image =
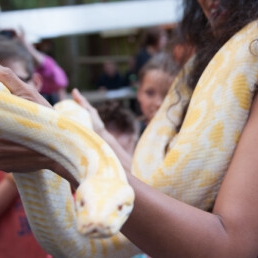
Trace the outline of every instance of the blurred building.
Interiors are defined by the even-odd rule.
[[[126,1],[122,0],[118,1],[76,0],[32,0],[28,1],[10,0],[1,0],[0,28],[9,28],[22,26],[26,33],[34,43],[43,44],[46,49],[59,63],[65,70],[70,78],[71,87],[77,87],[81,89],[92,89],[101,71],[103,63],[108,59],[117,63],[121,73],[125,72],[131,57],[136,53],[140,43],[139,41],[144,30],[150,26],[163,26],[170,33],[176,23],[180,18],[180,0],[136,0]]]

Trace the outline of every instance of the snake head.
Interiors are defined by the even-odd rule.
[[[134,196],[134,191],[128,183],[115,178],[98,178],[94,177],[86,180],[79,186],[76,192],[76,204],[77,228],[80,234],[90,237],[109,237],[117,233],[129,216],[133,208]]]

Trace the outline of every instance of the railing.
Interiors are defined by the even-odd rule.
[[[92,3],[105,2],[109,2],[126,1],[124,0],[28,0],[24,1],[16,0],[2,0],[1,3],[1,7],[2,11],[8,11],[17,10],[28,9],[37,8],[48,7],[52,7],[70,5],[74,5]]]
[[[111,101],[115,100],[124,102],[125,106],[127,104],[126,102],[131,99],[135,99],[136,97],[136,89],[132,87],[125,87],[123,88],[115,90],[101,91],[94,90],[96,91],[83,91],[81,92],[84,97],[86,97],[89,102],[93,105],[94,105],[105,102],[106,101]],[[70,94],[69,97],[70,98],[71,98]]]

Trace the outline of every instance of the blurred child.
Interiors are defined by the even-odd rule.
[[[69,83],[68,77],[62,67],[50,56],[37,49],[34,45],[27,41],[23,30],[21,30],[20,33],[16,33],[16,35],[33,58],[33,60],[36,66],[36,71],[41,75],[42,79],[42,87],[40,91],[41,95],[44,96],[47,101],[52,105],[53,105],[59,101],[66,99],[67,95],[66,91]]]
[[[132,155],[136,146],[139,136],[139,125],[137,120],[133,113],[129,109],[122,106],[121,103],[114,101],[116,102],[107,102],[97,107],[98,113],[104,124],[106,129],[112,134],[124,149],[131,155]]]
[[[40,247],[31,230],[18,192],[12,175],[11,173],[7,174],[0,170],[0,258],[13,258],[17,257],[22,258],[46,258],[47,256],[46,252]],[[30,84],[40,90],[42,83],[41,76],[34,72],[33,60],[31,56],[17,39],[9,39],[5,37],[0,37],[0,65],[8,67],[13,70],[16,75],[22,80],[27,83]]]
[[[103,65],[103,71],[100,77],[97,82],[97,86],[96,84],[98,90],[111,90],[120,89],[123,85],[122,77],[121,76],[117,66],[113,61],[109,60],[107,60]]]
[[[175,63],[172,58],[167,53],[161,53],[154,56],[144,65],[139,74],[139,83],[137,91],[137,98],[142,114],[140,118],[141,124],[141,133],[147,125],[151,120],[161,105],[172,83],[177,72],[177,67]]]

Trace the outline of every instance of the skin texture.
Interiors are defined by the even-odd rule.
[[[45,59],[45,55],[41,52],[36,49],[31,43],[26,40],[26,36],[24,31],[21,27],[19,33],[17,30],[16,34],[17,38],[21,41],[25,48],[26,48],[33,58],[36,65],[37,66],[38,66],[42,65]],[[66,88],[59,88],[56,93],[59,100],[63,100],[67,98]]]

